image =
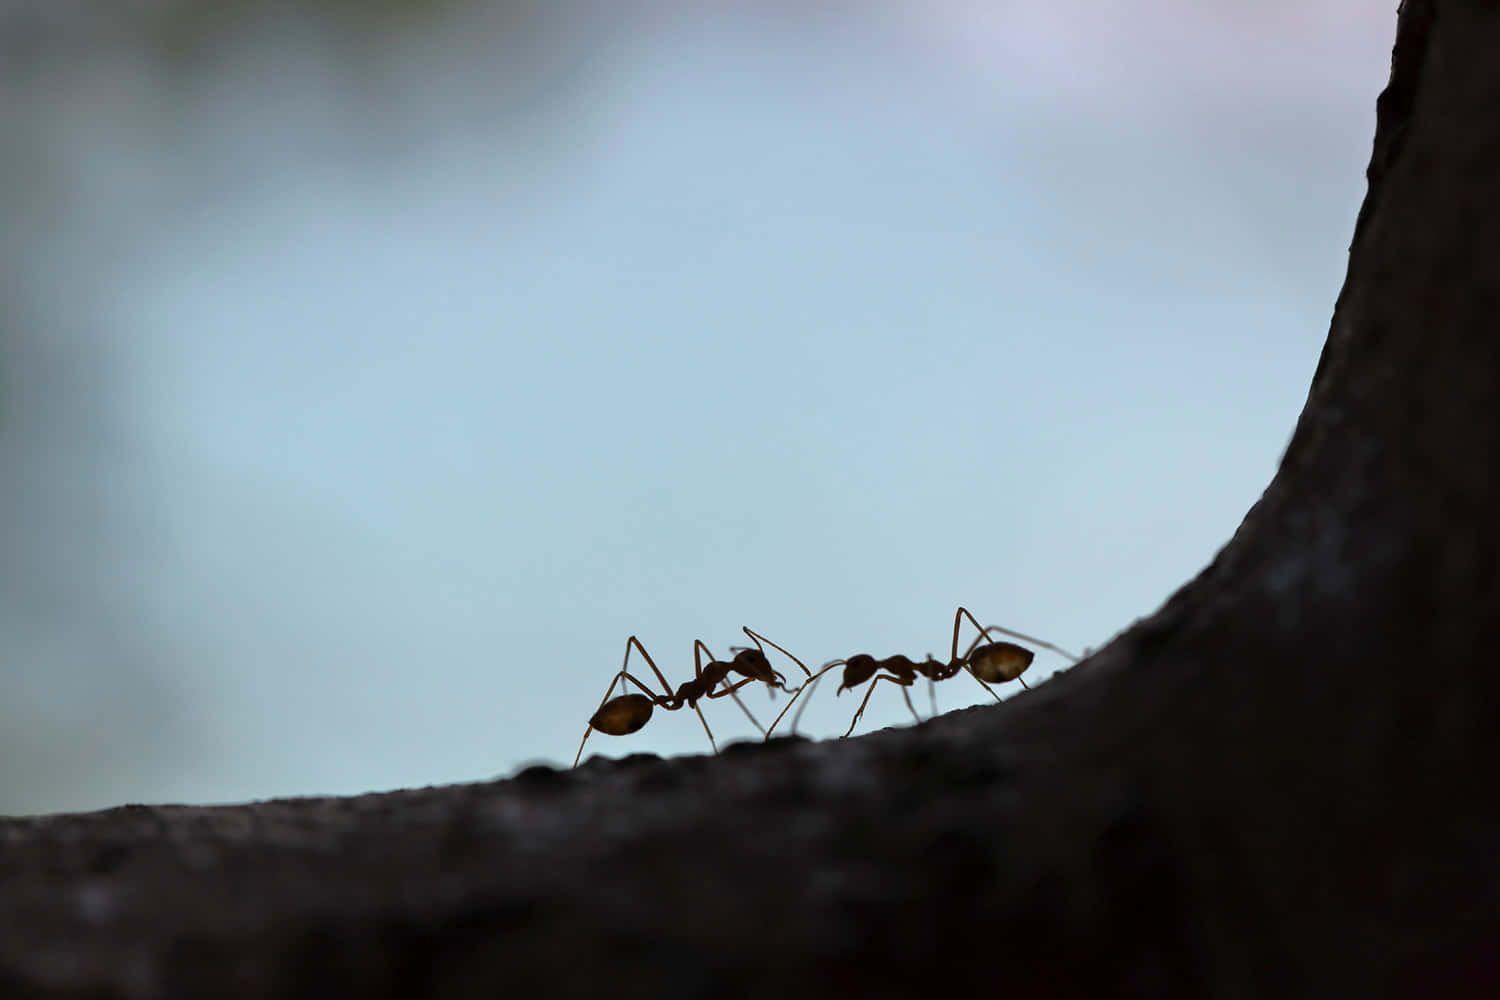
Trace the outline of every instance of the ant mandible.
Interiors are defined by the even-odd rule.
[[[701,698],[713,699],[731,696],[764,737],[769,734],[739,698],[737,690],[758,680],[774,691],[778,687],[789,693],[800,693],[803,687],[787,688],[784,676],[771,667],[762,642],[778,650],[798,665],[810,679],[811,673],[801,661],[782,647],[747,627],[742,627],[756,647],[735,647],[731,661],[718,661],[701,639],[694,642],[694,678],[680,685],[675,693],[637,637],[629,636],[622,666],[590,720],[573,765],[577,766],[588,738],[595,729],[613,736],[629,735],[643,728],[651,718],[655,706],[673,712],[687,704],[697,713],[715,753],[718,748],[698,703]],[[655,693],[627,670],[632,647],[638,649],[661,684],[666,695]],[[627,682],[634,684],[643,693],[629,693],[610,698],[616,686]],[[732,683],[727,679],[732,672],[745,678]],[[722,682],[723,689],[714,690]]]
[[[1056,652],[1075,662],[1078,657],[1048,642],[998,626],[982,626],[965,607],[959,607],[955,615],[949,661],[944,663],[929,656],[923,661],[915,661],[901,654],[879,660],[867,654],[858,654],[826,663],[803,684],[770,727],[767,738],[801,694],[819,681],[824,674],[838,666],[844,666],[843,680],[836,694],[868,682],[869,687],[844,736],[849,736],[861,717],[878,682],[884,680],[899,686],[908,707],[917,721],[922,721],[912,703],[907,689],[921,676],[926,677],[930,685],[954,676],[961,670],[967,670],[998,703],[1001,699],[989,685],[1015,680],[1028,688],[1021,676],[1034,660],[1034,652],[1024,646],[1003,640],[989,641],[989,633],[998,632]],[[964,617],[980,632],[961,657],[957,654],[959,633]],[[801,714],[800,708],[792,723],[794,733]]]

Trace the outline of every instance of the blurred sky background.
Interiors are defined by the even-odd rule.
[[[1271,478],[1302,404],[1343,276],[1395,25],[1395,7],[1342,0],[770,3],[565,2],[264,4],[11,2],[0,13],[0,206],[0,813],[375,790],[489,778],[538,760],[567,765],[634,632],[675,684],[690,677],[695,637],[723,656],[748,624],[816,665],[841,654],[946,653],[955,606],[1076,650],[1101,645],[1206,565]],[[590,738],[589,754],[708,752],[697,718],[663,711],[638,735]],[[812,736],[841,733],[858,701],[822,686],[801,725]],[[880,686],[860,730],[912,722],[896,690]],[[727,699],[705,708],[721,744],[756,734]],[[940,711],[989,700],[962,676],[938,686]],[[1043,653],[1030,678],[1064,665]],[[769,723],[765,694],[746,700]]]

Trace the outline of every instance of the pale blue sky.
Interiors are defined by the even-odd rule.
[[[82,74],[37,135],[61,169],[46,203],[58,219],[33,276],[41,311],[107,344],[118,425],[110,432],[111,524],[126,535],[103,581],[133,659],[38,626],[0,639],[15,715],[0,812],[362,791],[487,778],[541,759],[566,765],[633,632],[675,684],[689,677],[695,637],[723,655],[747,624],[816,665],[837,655],[946,652],[954,607],[1075,649],[1098,645],[1152,609],[1213,557],[1272,475],[1305,395],[1344,268],[1395,17],[1322,4],[1359,31],[1290,15],[1251,28],[1185,3],[1149,3],[1136,33],[1082,16],[999,23],[955,2],[801,20],[750,15],[621,17],[563,73],[514,82],[473,24],[400,38],[354,57],[299,32],[259,32],[187,81],[128,59]],[[696,717],[679,711],[626,738],[592,737],[591,754],[707,752]],[[858,701],[819,689],[802,728],[818,736],[841,732]],[[860,731],[911,721],[897,692],[875,694]],[[706,709],[721,742],[753,735],[731,704]],[[989,699],[960,677],[937,689],[942,711]],[[1241,47],[1278,53],[1279,73],[1255,75]],[[1178,31],[1155,51],[1151,16]],[[1062,666],[1044,653],[1028,680]]]

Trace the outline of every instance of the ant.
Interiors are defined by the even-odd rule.
[[[921,720],[912,703],[907,690],[919,676],[926,677],[931,685],[954,676],[961,670],[967,670],[998,703],[1001,699],[989,685],[1016,680],[1029,690],[1021,676],[1031,665],[1035,654],[1025,646],[1003,640],[989,641],[989,633],[998,632],[1050,650],[1077,662],[1078,657],[1048,642],[998,626],[982,626],[965,607],[959,607],[955,615],[950,658],[946,664],[931,657],[919,662],[900,654],[879,660],[867,654],[858,654],[826,663],[793,694],[793,702],[807,689],[817,683],[825,673],[838,666],[844,666],[843,680],[836,694],[869,681],[869,688],[843,737],[849,736],[861,717],[878,682],[884,680],[899,686],[908,707],[917,721]],[[958,653],[959,631],[965,617],[980,631],[962,657]],[[772,733],[791,706],[789,702],[770,727]],[[791,724],[794,732],[801,714],[800,709]]]
[[[622,666],[590,720],[574,763],[576,768],[589,735],[596,729],[609,735],[620,736],[631,734],[643,728],[651,718],[655,706],[673,712],[687,704],[698,714],[714,752],[718,752],[712,733],[697,703],[701,699],[731,696],[764,737],[769,735],[735,692],[747,684],[760,680],[774,693],[777,687],[795,696],[803,687],[788,688],[784,677],[770,666],[762,641],[778,650],[794,662],[811,678],[811,673],[801,661],[783,648],[748,628],[742,627],[756,647],[732,647],[733,659],[719,662],[701,639],[694,642],[694,678],[680,685],[675,693],[637,637],[629,636]],[[662,685],[665,695],[653,691],[627,670],[632,647],[638,650]],[[629,693],[610,698],[616,686],[629,681],[644,693]],[[731,673],[741,674],[745,679],[731,683],[728,678]],[[714,690],[722,681],[723,689]]]

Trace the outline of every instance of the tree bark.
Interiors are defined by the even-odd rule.
[[[534,767],[507,781],[343,799],[302,799],[221,808],[141,807],[0,822],[0,994],[62,997],[635,995],[665,997],[911,996],[918,989],[975,989],[1007,996],[1500,996],[1500,578],[1500,5],[1472,0],[1406,0],[1400,8],[1390,83],[1379,99],[1368,194],[1355,228],[1347,277],[1303,413],[1276,477],[1215,561],[1157,612],[1076,668],[1008,702],[848,741],[783,741],[731,748],[718,757],[594,759],[576,772]]]

